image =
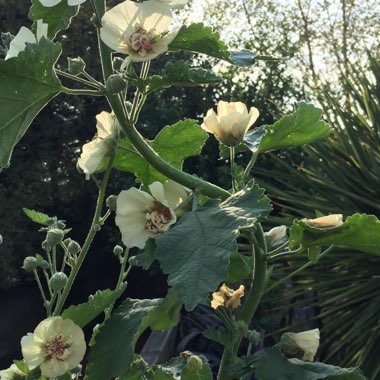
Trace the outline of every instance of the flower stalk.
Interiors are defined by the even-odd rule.
[[[93,239],[98,229],[95,227],[100,225],[101,214],[104,202],[105,194],[108,182],[114,159],[114,156],[111,156],[106,170],[103,179],[99,192],[98,198],[95,211],[93,220],[89,231],[79,256],[68,278],[68,280],[62,292],[62,294],[58,301],[53,315],[56,316],[60,314],[63,306],[69,293],[73,283],[80,268],[86,256],[91,245]]]

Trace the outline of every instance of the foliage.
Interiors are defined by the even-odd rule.
[[[346,76],[342,83],[350,99],[342,104],[341,99],[336,98],[333,90],[326,89],[320,94],[330,123],[333,127],[333,132],[323,143],[319,142],[307,147],[302,148],[302,165],[294,165],[272,155],[273,164],[278,169],[271,173],[270,183],[264,170],[257,166],[256,171],[260,176],[260,183],[267,188],[272,196],[278,203],[287,217],[293,213],[310,217],[316,209],[324,213],[344,213],[345,215],[359,211],[371,215],[379,215],[378,203],[372,200],[379,198],[379,179],[374,177],[373,170],[379,163],[380,154],[378,141],[380,108],[379,86],[380,70],[379,59],[369,54],[370,66],[369,71],[365,75],[353,67],[349,76]],[[346,248],[337,250],[323,258],[309,274],[303,274],[295,280],[288,294],[297,302],[302,302],[304,287],[308,286],[315,290],[315,304],[318,308],[316,317],[323,325],[322,334],[326,334],[322,341],[323,356],[328,359],[339,358],[341,365],[360,365],[364,372],[370,375],[370,379],[376,379],[380,370],[375,353],[379,346],[380,339],[377,333],[377,322],[367,316],[379,313],[375,300],[380,289],[373,278],[378,272],[380,263],[377,258]],[[295,261],[287,269],[292,270],[300,261]],[[379,250],[375,248],[371,252],[378,256]],[[367,216],[368,222],[375,217]],[[361,243],[366,244],[368,239],[363,239]],[[346,323],[340,322],[344,315]],[[283,303],[281,307],[289,307]]]

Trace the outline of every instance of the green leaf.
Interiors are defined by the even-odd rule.
[[[195,120],[187,119],[166,127],[162,129],[151,144],[152,148],[165,160],[180,170],[184,160],[189,157],[198,155],[200,152],[208,136],[206,132],[200,128]],[[136,152],[128,140],[124,140],[118,145],[122,146],[118,150],[113,166],[119,170],[127,171],[135,174],[139,181],[146,186],[156,181],[164,182],[167,178],[151,166],[150,166],[140,154]]]
[[[23,210],[27,217],[33,221],[33,222],[44,225],[47,225],[47,221],[52,218],[47,215],[43,213],[33,210],[25,208],[23,208]]]
[[[321,120],[322,111],[310,104],[300,102],[296,111],[283,117],[272,125],[264,125],[266,134],[262,137],[262,129],[256,128],[251,131],[246,137],[248,147],[255,153],[257,152],[261,153],[279,149],[285,149],[311,143],[317,140],[328,136],[331,132],[330,126]]]
[[[89,323],[99,315],[113,302],[120,296],[124,289],[118,290],[119,291],[107,289],[102,291],[97,291],[94,295],[89,297],[89,302],[77,305],[73,305],[63,311],[62,315],[61,315],[63,319],[70,319],[81,328],[85,327]]]
[[[253,268],[253,261],[252,256],[245,256],[237,252],[232,252],[230,256],[230,264],[228,268],[228,276],[227,283],[240,283],[244,280],[248,279],[252,276]]]
[[[332,228],[318,228],[310,226],[307,222],[307,219],[295,220],[290,230],[290,243],[293,248],[301,244],[305,248],[332,244],[348,246],[356,249],[359,251],[369,253],[380,257],[380,222],[375,215],[359,214],[355,214],[348,217],[342,225]]]
[[[203,54],[223,60],[227,61],[237,66],[250,66],[255,63],[257,59],[266,60],[276,60],[275,58],[267,56],[257,56],[251,51],[244,49],[240,51],[229,51],[227,45],[222,41],[221,41],[218,33],[213,31],[212,28],[206,26],[202,23],[195,23],[188,26],[182,26],[182,27],[175,38],[169,45],[169,50],[173,51],[184,50]]]
[[[143,80],[135,75],[130,77],[130,83],[139,87],[140,91],[146,94],[148,94],[154,91],[164,88],[168,88],[172,86],[188,87],[220,83],[222,79],[211,72],[203,69],[192,69],[183,61],[181,60],[174,63],[170,62],[166,64],[162,75],[155,75]]]
[[[181,380],[211,380],[213,379],[211,370],[207,362],[203,362],[203,366],[200,370],[195,372],[191,371],[186,367],[183,370],[181,374]]]
[[[26,374],[29,374],[31,372],[27,365],[26,364],[23,360],[13,360],[14,363],[20,371]]]
[[[101,326],[99,331],[95,338],[95,343],[92,347],[89,354],[85,380],[103,380],[123,374],[128,374],[128,370],[133,360],[134,348],[137,341],[142,332],[141,326],[147,327],[143,320],[163,301],[161,299],[147,300],[139,300],[127,299],[121,306],[117,308],[108,320]]]
[[[208,329],[202,332],[202,334],[207,338],[216,342],[224,346],[228,346],[230,343],[230,339],[229,335],[219,330],[212,329]]]
[[[160,261],[163,272],[169,275],[168,284],[174,287],[187,310],[193,310],[200,300],[206,299],[210,292],[214,291],[221,282],[227,280],[230,253],[237,250],[236,238],[240,228],[251,226],[256,222],[257,218],[265,216],[270,212],[271,206],[267,197],[263,195],[263,190],[256,185],[235,194],[222,203],[212,200],[195,210],[186,214],[166,233],[156,239],[156,257]]]
[[[134,256],[130,257],[128,261],[130,265],[135,266],[141,267],[145,270],[148,270],[155,260],[156,258],[155,253],[156,247],[155,240],[153,239],[148,239],[148,240],[145,245],[143,252],[140,253]]]
[[[145,329],[145,328],[149,327],[153,330],[165,330],[172,327],[176,326],[179,322],[180,316],[180,311],[182,307],[182,304],[176,293],[173,289],[169,289],[167,296],[158,305],[155,309],[151,311],[145,319],[143,324],[141,328]]]
[[[12,152],[14,147],[24,134],[33,120],[43,107],[55,96],[61,91],[62,87],[60,82],[55,74],[53,67],[61,53],[61,46],[42,37],[39,44],[27,44],[25,51],[19,53],[18,57],[0,61],[0,168],[8,166]]]
[[[257,361],[257,368],[255,373],[257,380],[283,380],[287,379],[296,380],[315,380],[324,379],[357,380],[366,380],[366,378],[358,368],[351,368],[343,369],[338,367],[317,362],[306,362],[296,359],[286,359],[281,353],[279,347],[271,347],[263,350],[263,353]]]
[[[78,14],[79,6],[69,6],[66,1],[62,1],[58,4],[53,7],[44,7],[39,0],[32,0],[32,5],[28,16],[30,20],[34,21],[33,25],[33,29],[35,29],[37,20],[41,19],[44,23],[48,24],[48,37],[52,39],[56,36],[59,31],[66,29],[69,27],[72,17]]]

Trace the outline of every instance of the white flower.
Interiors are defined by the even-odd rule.
[[[31,370],[40,366],[41,374],[49,378],[55,378],[78,366],[84,356],[86,349],[86,345],[83,332],[73,321],[68,319],[64,320],[60,317],[50,317],[39,323],[33,333],[29,333],[21,339],[22,353],[25,362]]]
[[[174,209],[188,197],[187,193],[184,187],[170,180],[163,184],[159,182],[155,182],[148,186],[152,195],[134,188],[127,190],[121,191],[117,198],[116,213],[116,224],[120,229],[123,243],[129,248],[133,247],[144,248],[146,242],[149,238],[153,238],[167,231],[171,225],[175,223],[177,219]]]
[[[18,368],[15,364],[12,364],[8,369],[0,371],[0,380],[13,380],[15,375],[24,376],[24,377],[27,375],[20,370]]]
[[[224,144],[231,147],[236,146],[243,140],[245,134],[253,123],[257,120],[259,113],[258,109],[252,107],[248,113],[246,105],[240,102],[231,102],[219,101],[217,108],[217,115],[212,108],[207,113],[201,126],[204,130],[215,135],[216,138]]]
[[[272,244],[278,242],[282,240],[287,237],[286,232],[287,228],[285,225],[281,225],[273,228],[269,231],[264,233],[265,236],[271,239],[272,243]]]
[[[97,136],[90,142],[82,146],[82,153],[78,161],[78,165],[86,175],[86,178],[89,179],[91,174],[95,173],[99,169],[104,158],[111,149],[112,140],[117,130],[117,125],[113,114],[104,111],[96,116],[97,122],[96,126],[97,130]]]
[[[40,0],[41,4],[45,7],[52,7],[60,3],[63,0]],[[87,0],[67,0],[68,5],[71,6],[76,6],[81,4],[85,2]]]
[[[320,228],[330,228],[337,227],[343,224],[343,215],[341,214],[334,214],[326,216],[325,216],[313,219],[307,219],[307,223],[313,227]]]
[[[37,20],[37,24],[36,37],[31,30],[25,27],[21,27],[19,31],[13,39],[10,44],[9,49],[6,55],[5,60],[13,57],[17,57],[20,52],[25,50],[26,44],[27,43],[37,44],[42,36],[47,36],[48,28],[48,24],[42,22],[42,20]]]
[[[127,54],[132,61],[145,61],[150,60],[167,51],[170,43],[175,37],[178,32],[178,29],[168,32],[168,28],[172,20],[172,13],[169,6],[160,3],[155,0],[146,1],[140,4],[127,0],[106,12],[102,18],[102,26],[100,32],[100,36],[104,43],[114,50],[121,53]]]
[[[156,0],[160,3],[168,5],[169,7],[173,9],[180,8],[184,7],[188,2],[188,0]]]
[[[320,337],[320,333],[319,329],[314,329],[298,333],[288,333],[284,334],[281,338],[281,346],[284,351],[289,353],[293,353],[298,350],[304,351],[303,360],[308,361],[313,361],[317,351],[319,345]]]

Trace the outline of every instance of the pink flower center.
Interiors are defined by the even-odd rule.
[[[169,208],[160,203],[156,202],[155,203],[151,210],[146,215],[145,229],[155,234],[160,234],[166,232],[169,228],[169,224],[173,218]]]
[[[46,356],[50,356],[63,360],[71,353],[70,347],[70,343],[66,342],[64,342],[63,337],[62,335],[58,334],[57,334],[49,340],[44,344]]]
[[[137,25],[134,32],[131,36],[129,40],[130,44],[130,47],[135,51],[142,57],[146,57],[147,53],[151,51],[153,46],[152,40],[153,36],[152,32],[150,30],[149,32],[139,25]]]

